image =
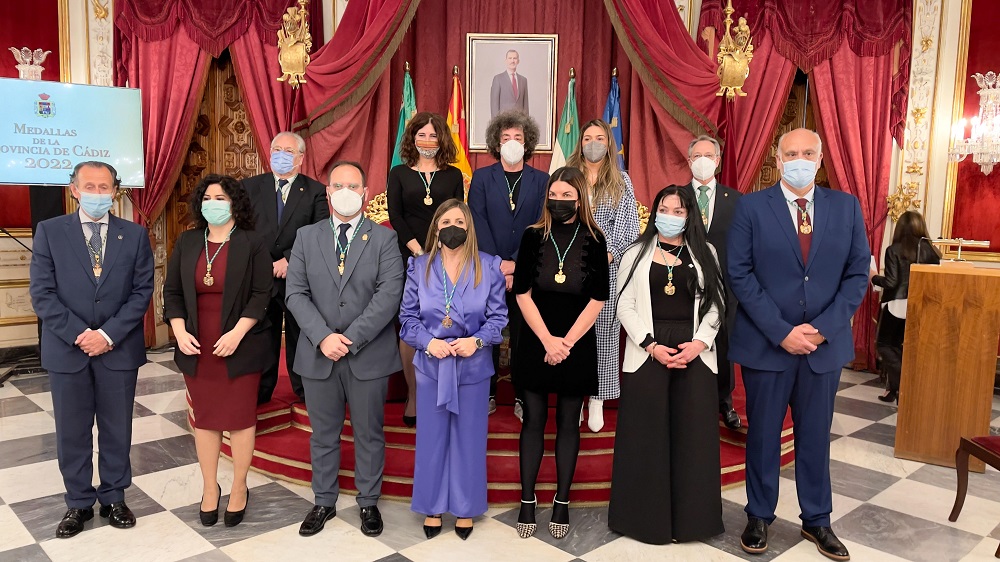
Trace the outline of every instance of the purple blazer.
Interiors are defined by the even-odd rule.
[[[444,406],[455,414],[459,414],[458,385],[481,382],[493,375],[492,347],[502,342],[502,330],[509,320],[505,297],[505,281],[500,269],[501,258],[479,251],[483,278],[477,287],[474,283],[474,274],[471,268],[464,271],[458,282],[451,306],[452,327],[446,329],[442,324],[445,312],[443,274],[440,254],[434,257],[429,278],[426,273],[428,255],[410,258],[408,262],[406,282],[399,316],[401,324],[400,338],[418,351],[414,360],[415,368],[424,375],[438,381],[437,406]],[[423,352],[433,338],[449,341],[465,337],[481,338],[485,346],[467,358],[450,356],[440,360]]]

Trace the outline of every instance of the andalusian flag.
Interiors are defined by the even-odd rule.
[[[466,121],[464,101],[458,75],[457,66],[453,72],[453,89],[448,111],[447,123],[451,131],[452,138],[457,148],[457,157],[453,165],[462,172],[465,184],[466,198],[471,180],[472,172],[466,149],[467,144]]]
[[[403,93],[403,98],[398,123],[397,135],[392,159],[390,169],[403,163],[400,154],[400,149],[402,140],[406,125],[411,118],[417,113],[415,97],[412,80],[409,72],[407,63],[407,70],[405,71]]]
[[[557,169],[566,165],[566,156],[576,149],[580,135],[577,107],[575,93],[575,78],[571,77],[569,81],[567,95],[564,105],[558,129],[549,172],[551,174]]]
[[[617,159],[619,169],[624,171],[624,150],[621,124],[620,95],[619,86],[616,74],[612,74],[611,85],[603,115],[603,120],[608,123],[611,127],[616,146],[618,147]]]

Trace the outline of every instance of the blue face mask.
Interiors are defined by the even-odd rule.
[[[112,206],[114,197],[110,194],[97,194],[80,192],[79,203],[84,212],[90,217],[96,219],[102,219],[108,212]]]
[[[783,162],[782,179],[790,186],[796,189],[804,189],[814,182],[817,171],[817,163],[811,160],[799,159],[787,162]]]
[[[284,151],[279,151],[277,152],[272,152],[270,159],[270,166],[273,172],[280,175],[284,175],[290,173],[294,168],[294,155]]]
[[[658,233],[665,238],[672,238],[677,236],[684,232],[686,227],[687,219],[683,217],[672,215],[657,214],[654,222]]]
[[[228,222],[231,218],[231,206],[230,202],[218,200],[206,200],[202,202],[202,215],[209,224],[215,226],[219,226]]]

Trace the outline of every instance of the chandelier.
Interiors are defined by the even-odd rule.
[[[982,172],[987,175],[991,173],[995,165],[1000,162],[1000,90],[997,73],[990,71],[984,75],[979,73],[972,75],[976,80],[979,87],[980,105],[978,116],[971,118],[971,135],[965,138],[967,119],[962,119],[953,127],[952,146],[949,155],[952,161],[960,162],[971,154],[975,163],[979,165]]]

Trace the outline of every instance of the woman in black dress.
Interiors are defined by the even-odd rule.
[[[174,360],[183,375],[193,408],[195,443],[203,480],[203,495],[200,510],[200,523],[209,527],[217,522],[221,492],[217,479],[218,464],[224,431],[229,432],[234,468],[233,483],[225,516],[225,526],[235,526],[242,520],[250,496],[246,481],[254,451],[257,393],[262,370],[274,360],[266,317],[273,281],[273,266],[266,242],[254,232],[254,213],[248,196],[241,183],[228,176],[208,175],[197,184],[190,206],[196,228],[182,233],[176,243],[168,266],[164,289],[164,319],[169,322],[177,342]]]
[[[699,540],[723,533],[717,413],[718,396],[715,339],[724,317],[724,289],[715,250],[706,240],[706,230],[701,220],[687,220],[700,212],[691,189],[684,186],[669,186],[656,194],[650,226],[624,254],[619,272],[618,316],[627,334],[618,417],[609,512],[609,528],[640,541],[653,544]]]
[[[408,122],[401,141],[400,154],[403,163],[392,168],[389,173],[386,191],[389,220],[398,237],[399,249],[405,264],[410,257],[422,255],[433,216],[440,204],[449,199],[465,200],[465,182],[461,171],[450,164],[456,160],[458,150],[452,139],[447,123],[440,115],[421,111]],[[412,428],[416,423],[416,391],[413,348],[401,340],[399,346],[408,393],[403,419]]]
[[[584,399],[597,391],[597,344],[594,324],[609,295],[606,239],[592,218],[584,174],[575,168],[564,167],[555,171],[548,182],[546,204],[539,222],[524,231],[514,273],[513,287],[524,322],[517,346],[518,367],[514,372],[514,385],[524,396],[523,421],[519,445],[522,496],[517,531],[523,539],[535,533],[535,485],[543,454],[544,435],[550,392],[557,395],[557,434],[555,446],[557,485],[549,531],[557,540],[565,537],[569,529],[569,495],[580,445],[579,416]]]
[[[872,279],[872,284],[882,288],[881,309],[876,338],[877,351],[881,362],[881,369],[886,373],[886,392],[878,397],[883,402],[897,401],[900,381],[910,266],[916,263],[940,264],[940,256],[937,251],[925,238],[929,238],[927,228],[921,214],[915,211],[908,211],[901,216],[894,229],[892,243],[886,250],[884,260],[884,275],[875,275]]]

